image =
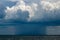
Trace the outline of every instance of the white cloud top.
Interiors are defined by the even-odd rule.
[[[60,7],[60,1],[54,2],[45,1],[41,1],[41,3],[44,9],[47,10],[52,10],[59,9]]]
[[[11,19],[12,17],[12,20],[14,16],[16,19],[17,11],[20,10],[24,12],[24,11],[28,11],[29,13],[29,17],[28,22],[30,19],[30,18],[34,16],[35,9],[36,11],[37,9],[37,4],[36,3],[32,3],[32,5],[30,5],[24,4],[26,3],[22,0],[20,0],[16,5],[10,8],[11,7],[6,7],[8,8],[4,11],[7,13],[5,19]],[[22,14],[22,15],[26,16],[23,14]]]
[[[11,7],[12,8],[8,7],[5,7],[8,9],[5,10],[6,14],[5,19],[15,19],[13,18],[17,19],[17,15],[18,17],[17,12],[19,10],[23,12],[26,11],[30,12],[28,13],[29,15],[28,14],[29,18],[26,20],[31,21],[35,21],[48,20],[53,20],[58,19],[56,20],[60,19],[59,16],[60,14],[58,10],[60,10],[60,1],[58,0],[59,1],[53,0],[32,0],[34,1],[30,0],[19,0],[18,1],[16,5]],[[27,15],[23,15],[26,13],[22,13],[23,16],[21,16],[20,15],[20,19],[24,16],[25,16]],[[17,0],[13,0],[13,1],[17,1]],[[10,1],[11,1],[12,0],[10,0]],[[54,14],[54,12],[55,12],[55,13]],[[24,17],[24,18],[25,18],[26,17]]]

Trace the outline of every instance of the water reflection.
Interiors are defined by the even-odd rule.
[[[41,26],[38,24],[19,24],[21,25],[9,26],[0,26],[0,34],[3,35],[19,35],[17,34],[22,35],[44,35],[45,33],[45,31],[46,27],[42,26]]]

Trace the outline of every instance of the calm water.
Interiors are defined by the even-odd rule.
[[[59,28],[60,29],[59,27],[57,27],[57,26],[60,26],[59,22],[56,23],[56,22],[53,22],[51,23],[51,22],[44,22],[44,23],[2,23],[0,24],[0,33],[1,35],[46,35],[49,34],[49,30],[47,29],[47,26],[49,28],[50,26],[53,27],[54,30],[54,26],[56,30]],[[50,32],[52,31],[52,32],[55,32],[51,30],[52,28],[50,29],[51,31]],[[56,26],[56,27],[55,26]],[[57,28],[57,29],[56,28]],[[48,30],[48,31],[47,30]],[[56,33],[56,32],[55,33]],[[58,33],[59,33],[59,32]]]

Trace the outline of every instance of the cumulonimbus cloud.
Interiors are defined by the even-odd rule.
[[[20,19],[24,16],[24,17],[23,20],[25,18],[29,21],[42,21],[40,20],[44,21],[43,20],[47,21],[52,20],[57,20],[55,19],[60,20],[59,16],[60,18],[59,14],[60,15],[59,9],[60,11],[60,1],[59,0],[56,2],[53,0],[38,0],[36,1],[32,0],[34,1],[30,0],[31,1],[27,0],[18,0],[17,4],[16,5],[11,7],[10,9],[9,5],[5,11],[6,13],[5,19],[15,19],[13,18],[17,19],[18,17],[17,13],[18,15],[17,11],[18,12],[19,9],[21,12],[22,14],[23,16],[19,16],[20,18]],[[26,15],[30,17],[25,17],[27,16],[23,14],[27,14],[26,13],[22,13],[23,12],[25,12],[26,10],[28,13],[28,15]],[[16,1],[17,0],[15,0],[15,1]]]
[[[7,7],[6,11],[5,9],[6,15],[5,19],[13,19],[14,17],[17,18],[18,14],[17,16],[17,11],[20,10],[23,12],[25,11],[28,11],[29,13],[28,12],[29,16],[28,14],[29,18],[27,20],[29,21],[32,16],[33,18],[35,10],[37,10],[37,4],[33,3],[31,4],[33,5],[29,5],[25,4],[25,2],[21,0],[16,4],[17,5],[10,7],[12,8],[8,7]],[[23,15],[26,13],[23,14],[23,13],[22,14],[23,16],[22,15],[20,19],[23,17],[24,16],[25,16],[27,15]]]
[[[40,3],[42,7],[43,11],[44,9],[45,14],[44,14],[47,19],[45,20],[49,19],[50,20],[60,20],[59,16],[60,14],[60,10],[59,12],[60,8],[60,4],[59,6],[60,2],[59,0],[55,2],[54,1],[54,0],[49,1],[51,0],[48,1],[46,0],[47,1],[43,0],[45,1],[41,1],[41,3]]]

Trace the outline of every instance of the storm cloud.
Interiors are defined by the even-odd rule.
[[[60,16],[59,15],[60,15],[60,11],[59,10],[60,10],[60,5],[59,5],[60,4],[60,1],[59,0],[55,0],[55,1],[54,0],[38,0],[38,1],[34,0],[33,1],[32,0],[18,0],[18,2],[16,3],[16,5],[14,5],[15,6],[9,7],[9,6],[6,7],[7,8],[5,11],[6,13],[5,19],[17,19],[17,18],[19,19],[22,19],[23,16],[25,17],[23,19],[25,19],[26,18],[26,20],[30,22],[30,21],[38,21],[39,22],[39,21],[52,21],[52,20],[60,20],[60,18],[59,18]],[[19,16],[20,18],[18,18],[18,13],[17,13],[19,9],[21,13],[19,15],[21,14],[22,16]],[[22,12],[23,12],[27,11],[28,13],[27,14]],[[13,1],[17,1],[17,0],[13,0]],[[12,1],[12,0],[9,0]],[[27,15],[28,14],[28,15]]]

